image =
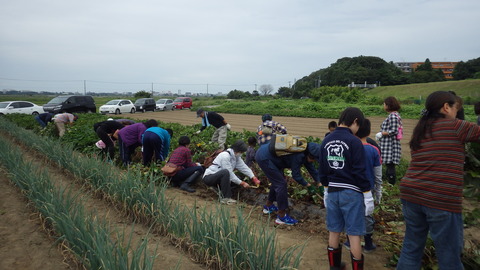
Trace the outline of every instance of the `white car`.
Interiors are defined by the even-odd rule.
[[[103,105],[99,108],[99,112],[103,114],[111,113],[112,114],[131,113],[135,113],[135,105],[129,100],[120,99],[116,100],[112,100]]]
[[[174,110],[175,108],[174,104],[172,99],[160,99],[156,101],[156,110],[160,110],[164,111],[169,110]]]
[[[5,114],[19,113],[24,114],[38,115],[39,114],[44,113],[43,107],[27,101],[6,101],[4,102],[0,102],[0,115]]]

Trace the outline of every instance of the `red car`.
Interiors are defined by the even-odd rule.
[[[191,108],[192,106],[192,99],[189,97],[179,97],[174,100],[174,105],[176,109]]]

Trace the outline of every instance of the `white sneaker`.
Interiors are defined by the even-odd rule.
[[[223,204],[230,205],[236,204],[237,202],[236,200],[229,198],[224,198],[219,201]]]

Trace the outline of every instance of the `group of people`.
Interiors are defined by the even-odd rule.
[[[406,230],[397,269],[420,269],[426,240],[428,235],[433,239],[440,269],[463,269],[461,258],[463,247],[462,195],[463,189],[463,167],[465,156],[465,142],[480,142],[480,126],[462,119],[462,99],[450,91],[436,91],[428,96],[422,115],[414,130],[409,144],[411,151],[411,162],[405,175],[400,182],[400,195]],[[331,269],[343,269],[344,265],[341,259],[340,233],[346,231],[347,241],[342,245],[350,248],[353,269],[363,269],[364,257],[362,253],[359,236],[365,235],[364,252],[368,251],[371,240],[373,202],[380,203],[381,195],[372,185],[380,184],[378,174],[382,171],[377,164],[368,164],[369,155],[374,156],[377,152],[365,149],[364,157],[359,149],[360,145],[354,135],[361,138],[365,147],[365,132],[369,126],[362,113],[357,108],[346,108],[339,120],[339,125],[322,143],[322,158],[320,164],[320,179],[325,188],[324,198],[327,211],[327,227],[329,231],[328,256]],[[381,131],[375,136],[379,139],[383,162],[386,166],[387,179],[392,185],[396,181],[395,166],[400,159],[401,119],[398,113],[399,105],[395,98],[385,98],[384,107],[389,114],[388,118],[382,123]],[[370,179],[377,179],[378,182],[372,183]],[[375,177],[367,176],[373,172]],[[365,173],[360,172],[365,168]]]
[[[66,131],[65,124],[73,125],[74,121],[78,120],[78,116],[74,114],[68,113],[60,113],[56,114],[50,113],[46,112],[48,113],[43,113],[36,116],[35,115],[35,120],[39,123],[42,128],[45,128],[49,122],[54,122],[55,125],[57,129],[59,137],[63,137]]]
[[[168,157],[170,149],[170,140],[173,135],[173,129],[164,129],[158,126],[158,122],[153,119],[148,120],[144,122],[135,123],[134,121],[127,119],[119,119],[115,120],[111,118],[107,120],[93,124],[93,128],[100,140],[96,145],[106,151],[110,160],[113,160],[115,152],[115,141],[118,141],[118,146],[122,163],[126,166],[131,163],[131,158],[137,147],[142,147],[142,162],[144,166],[149,166],[153,159],[159,164]]]
[[[275,224],[295,225],[299,222],[288,214],[288,200],[287,181],[284,170],[291,169],[293,179],[305,188],[323,187],[326,212],[326,223],[329,234],[327,251],[330,269],[343,269],[345,265],[341,258],[343,245],[350,250],[353,269],[363,269],[365,252],[373,251],[376,247],[372,238],[374,221],[373,214],[374,207],[380,203],[382,198],[382,163],[386,168],[385,178],[394,186],[397,177],[395,167],[400,163],[403,126],[399,111],[401,106],[395,97],[387,97],[382,105],[389,116],[384,120],[375,136],[378,144],[370,138],[371,123],[358,108],[350,107],[344,110],[337,121],[329,122],[329,130],[321,144],[308,142],[305,151],[278,156],[270,147],[276,134],[287,134],[286,127],[272,119],[270,114],[263,115],[255,137],[248,138],[248,145],[240,139],[227,148],[225,144],[230,126],[220,114],[199,109],[196,116],[202,118],[202,127],[197,133],[201,132],[211,125],[216,129],[212,137],[222,151],[214,159],[211,165],[207,167],[193,161],[189,145],[191,139],[187,136],[180,136],[177,147],[169,156],[170,140],[174,131],[160,128],[155,120],[149,120],[143,123],[128,123],[112,120],[95,123],[94,129],[112,158],[114,151],[113,140],[118,140],[122,160],[126,165],[131,161],[130,157],[136,147],[143,146],[143,165],[149,165],[154,155],[157,161],[167,161],[176,165],[180,169],[170,178],[171,184],[189,192],[195,192],[193,184],[200,181],[218,191],[221,203],[234,204],[232,188],[236,187],[249,188],[260,183],[251,167],[255,162],[264,173],[270,184],[268,197],[261,211],[266,214],[276,214]],[[463,269],[461,258],[463,247],[462,194],[463,188],[463,168],[466,142],[480,142],[480,116],[477,124],[463,120],[459,112],[463,111],[462,99],[450,91],[436,91],[427,97],[424,109],[410,139],[411,161],[407,171],[400,182],[400,195],[406,227],[405,235],[397,269],[420,269],[423,252],[428,234],[433,239],[440,269]],[[313,181],[309,182],[302,176],[301,167],[306,168]],[[235,169],[250,179],[248,183],[235,174]],[[346,233],[346,241],[342,244],[340,240],[342,231]],[[53,117],[57,119],[74,119],[66,115]],[[475,113],[480,115],[480,104],[475,104]],[[363,235],[365,243],[362,249],[361,240]],[[246,153],[246,162],[241,158]]]
[[[327,214],[326,221],[329,236],[327,252],[331,269],[343,269],[345,265],[341,258],[343,245],[350,250],[353,269],[363,269],[364,253],[376,249],[372,239],[374,220],[372,215],[375,205],[380,203],[382,198],[382,163],[386,168],[386,179],[393,186],[396,182],[396,166],[400,163],[401,151],[400,141],[403,137],[403,126],[399,111],[401,107],[396,97],[389,97],[384,100],[384,109],[388,114],[375,136],[379,146],[370,137],[371,123],[358,108],[351,107],[344,110],[338,121],[329,124],[330,131],[321,144],[309,143],[304,152],[277,157],[269,147],[273,133],[286,133],[286,128],[279,123],[273,122],[270,115],[264,115],[257,131],[257,141],[249,139],[249,147],[237,142],[219,159],[234,159],[238,163],[239,152],[248,152],[257,142],[259,146],[253,158],[251,151],[247,156],[248,161],[254,160],[265,174],[271,185],[267,200],[262,210],[265,214],[277,213],[275,223],[293,225],[299,222],[287,214],[288,202],[287,184],[284,172],[285,167],[292,170],[292,178],[300,184],[307,187],[315,185],[324,187],[324,202]],[[480,142],[480,127],[463,119],[462,114],[463,108],[462,99],[450,91],[436,91],[428,96],[422,115],[414,130],[409,144],[411,151],[411,161],[407,171],[400,182],[400,195],[406,227],[405,235],[397,269],[420,269],[423,252],[428,234],[433,239],[440,269],[463,269],[461,258],[463,247],[462,196],[463,186],[463,167],[465,155],[465,142]],[[302,176],[300,168],[305,167],[314,181],[309,184]],[[250,185],[238,179],[229,171],[231,182],[246,187]],[[219,162],[214,172],[219,173],[222,169],[235,168]],[[241,172],[253,179],[253,173],[242,170],[248,167],[242,167]],[[340,241],[342,232],[346,233],[347,239],[342,245]],[[480,116],[480,104],[475,104],[475,113]],[[318,169],[313,166],[313,161],[318,161]],[[365,244],[362,249],[361,240],[363,235]],[[212,172],[208,172],[204,178],[208,179]],[[222,184],[225,190],[231,185]],[[224,196],[231,195],[225,191]]]

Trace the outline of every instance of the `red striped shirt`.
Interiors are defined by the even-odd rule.
[[[441,210],[462,213],[463,181],[463,169],[465,157],[465,142],[480,141],[480,127],[472,123],[456,119],[439,119],[433,123],[432,135],[422,140],[420,149],[411,152],[411,162],[407,171],[400,184],[400,195],[402,199],[414,203]]]

